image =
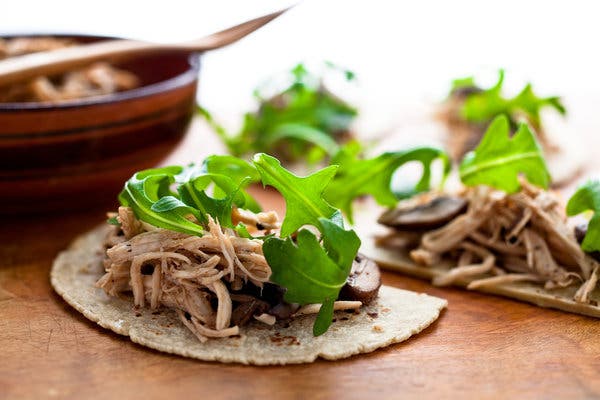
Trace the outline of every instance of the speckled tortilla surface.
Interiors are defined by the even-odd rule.
[[[328,332],[318,338],[312,335],[313,316],[305,316],[294,319],[288,324],[279,323],[272,327],[255,321],[242,329],[239,337],[215,339],[202,343],[181,323],[173,311],[162,309],[154,313],[147,309],[134,310],[131,298],[112,298],[93,285],[104,272],[101,265],[102,253],[101,243],[106,229],[98,228],[82,236],[56,258],[51,273],[51,282],[56,291],[68,303],[88,318],[105,328],[129,337],[134,342],[161,351],[202,360],[262,365],[305,363],[321,358],[333,360],[346,358],[356,354],[371,352],[379,348],[403,341],[423,330],[436,320],[447,302],[439,298],[384,286],[380,290],[379,298],[371,305],[362,308],[359,313],[349,312],[336,312],[333,323]]]

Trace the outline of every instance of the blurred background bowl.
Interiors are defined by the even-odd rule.
[[[173,52],[163,52],[139,56],[126,62],[112,64],[135,74],[142,84],[138,88],[113,94],[66,101],[58,103],[0,103],[0,213],[39,212],[112,205],[125,180],[138,170],[155,166],[171,153],[184,136],[195,110],[199,62],[199,56]],[[83,43],[109,39],[105,37],[76,35],[43,35],[70,38]]]

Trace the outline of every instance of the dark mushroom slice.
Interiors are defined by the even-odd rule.
[[[378,267],[376,263],[362,254],[358,253],[356,257],[349,276],[339,295],[339,299],[344,300],[351,300],[360,301],[364,304],[368,304],[376,298],[379,289],[381,285],[381,275]]]
[[[233,301],[234,297],[242,299],[245,296],[255,298],[268,303],[271,307],[283,302],[283,297],[285,293],[285,289],[273,283],[264,283],[262,287],[259,287],[248,281],[241,289],[236,291],[230,290]]]
[[[279,320],[284,320],[289,319],[298,308],[298,305],[293,305],[286,302],[281,302],[271,308],[267,313],[274,316]]]
[[[232,300],[245,300],[237,305],[232,312],[231,321],[233,325],[244,326],[251,319],[253,315],[259,315],[266,312],[270,307],[268,303],[264,301],[259,300],[251,296],[243,295],[238,295],[237,299],[232,296]],[[241,296],[247,297],[245,299],[241,299],[243,298]]]
[[[580,245],[582,243],[587,233],[588,225],[587,223],[581,223],[583,224],[576,225],[574,228],[574,234],[577,241]]]
[[[388,210],[381,215],[378,220],[380,224],[400,230],[420,230],[437,228],[444,225],[467,210],[468,201],[460,197],[444,195],[435,197],[431,199],[428,195],[423,195],[416,199],[412,199],[408,202],[402,202],[396,208]]]

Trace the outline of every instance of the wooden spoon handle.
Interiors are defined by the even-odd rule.
[[[0,61],[0,87],[8,84],[26,80],[39,76],[51,76],[86,65],[99,60],[112,62],[121,60],[132,55],[160,50],[168,50],[192,52],[210,50],[228,45],[242,38],[279,16],[292,7],[268,14],[190,42],[175,44],[162,44],[131,40],[109,40],[85,45],[81,45],[55,50],[29,54]]]
[[[0,86],[29,79],[38,76],[46,75],[50,76],[86,65],[99,60],[103,60],[111,62],[117,61],[124,56],[133,52],[137,54],[155,50],[162,46],[157,44],[130,40],[109,40],[96,43],[37,53],[7,59],[0,62]]]

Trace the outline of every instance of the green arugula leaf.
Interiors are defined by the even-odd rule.
[[[235,203],[236,207],[244,208],[245,204],[245,198],[240,192],[240,188],[246,184],[246,179],[237,185],[232,179],[227,176],[219,174],[212,174],[206,173],[180,185],[178,191],[181,199],[184,204],[191,206],[198,210],[203,217],[200,221],[204,224],[208,222],[206,215],[210,215],[217,220],[224,227],[234,228],[231,218],[232,207]],[[206,192],[211,183],[215,185],[213,193],[219,188],[219,193],[218,197],[211,197]]]
[[[541,129],[540,110],[546,107],[550,107],[554,109],[562,115],[566,114],[566,110],[559,97],[554,97],[540,98],[533,91],[531,84],[527,84],[519,94],[513,98],[507,98],[503,96],[502,91],[504,80],[504,71],[500,69],[497,83],[491,88],[479,91],[475,91],[467,96],[461,109],[462,117],[467,121],[481,123],[487,123],[500,114],[504,114],[508,116],[513,126],[518,123],[520,117],[525,117],[526,121],[530,124],[537,130]],[[452,91],[466,87],[477,87],[472,77],[454,81]]]
[[[354,231],[346,230],[334,222],[327,219],[321,218],[319,223],[323,230],[323,248],[319,243],[317,237],[307,229],[302,229],[298,232],[296,243],[291,239],[269,238],[263,243],[263,251],[266,259],[272,270],[271,281],[287,289],[284,299],[289,302],[302,304],[323,303],[313,329],[314,335],[319,335],[325,332],[331,323],[333,314],[333,303],[337,298],[341,289],[344,285],[351,268],[353,260],[360,246],[360,240]]]
[[[179,232],[202,236],[204,232],[203,227],[189,220],[188,216],[193,215],[197,218],[201,217],[198,211],[181,203],[173,202],[170,198],[176,199],[170,190],[170,185],[175,182],[175,176],[183,171],[183,167],[168,167],[164,168],[141,171],[128,180],[119,196],[120,204],[131,207],[135,214],[139,219],[155,226]]]
[[[339,211],[332,219],[319,218],[321,229],[323,242],[323,246],[329,257],[332,260],[343,270],[349,271],[360,246],[361,241],[353,230],[344,230],[340,215]]]
[[[333,155],[338,149],[337,143],[346,139],[351,125],[358,113],[356,109],[331,93],[325,88],[322,77],[307,70],[303,64],[297,64],[283,81],[292,81],[289,86],[273,91],[273,84],[283,80],[275,78],[258,87],[253,94],[259,102],[258,111],[245,114],[242,128],[237,135],[229,135],[204,108],[199,108],[200,112],[225,143],[230,153],[236,156],[242,156],[255,152],[263,152],[275,154],[281,159],[287,161],[307,160],[307,154],[312,157],[311,162],[318,162],[328,155]],[[326,65],[330,71],[343,74],[349,82],[355,78],[353,73],[328,62]],[[320,151],[312,150],[317,147]]]
[[[462,182],[468,186],[483,184],[511,193],[517,192],[520,188],[517,175],[523,173],[530,183],[547,188],[550,182],[550,176],[540,147],[534,135],[526,124],[520,124],[518,130],[511,139],[509,122],[506,116],[499,116],[494,119],[477,148],[466,155],[461,162],[459,171]]]
[[[252,239],[254,238],[249,232],[247,229],[246,225],[245,225],[241,222],[236,225],[234,229],[238,234],[239,236],[243,238]]]
[[[328,329],[332,323],[334,312],[334,308],[335,298],[326,298],[322,303],[321,307],[318,313],[313,326],[313,336],[319,336],[325,333]]]
[[[120,228],[121,224],[118,220],[116,216],[114,217],[108,218],[106,221],[108,224],[118,226],[119,226]]]
[[[206,173],[225,175],[234,181],[239,187],[239,191],[244,199],[244,208],[254,212],[260,212],[262,209],[255,199],[244,190],[249,184],[260,181],[260,175],[254,166],[246,161],[233,156],[223,155],[213,155],[206,158],[203,163],[202,168]],[[215,195],[224,194],[218,185],[215,189]]]
[[[451,93],[455,91],[460,90],[466,88],[471,88],[476,87],[476,83],[474,77],[470,76],[470,77],[459,78],[452,81],[451,89]]]
[[[525,88],[514,98],[511,101],[510,106],[514,111],[511,112],[515,113],[521,110],[525,113],[530,124],[538,130],[541,125],[540,114],[540,110],[545,107],[548,106],[552,107],[562,115],[566,115],[566,109],[562,103],[560,97],[554,97],[540,98],[534,93],[531,84],[527,84]]]
[[[339,163],[340,167],[332,182],[325,190],[324,197],[328,202],[344,211],[350,222],[352,222],[352,203],[354,199],[366,194],[372,195],[379,204],[390,207],[394,207],[398,200],[391,188],[391,179],[396,170],[406,163],[412,161],[419,161],[423,166],[423,173],[415,189],[420,192],[429,189],[431,177],[431,165],[435,159],[441,159],[443,163],[444,178],[449,173],[451,166],[448,155],[440,149],[428,147],[421,147],[404,151],[384,153],[374,158],[368,159],[360,159],[357,153],[352,154],[344,153],[336,156],[333,161]]]
[[[591,210],[593,215],[589,222],[586,235],[581,245],[582,249],[587,252],[600,251],[600,181],[590,181],[577,189],[573,196],[569,200],[567,204],[566,211],[567,215],[572,216]]]
[[[313,144],[324,151],[328,154],[333,154],[337,151],[338,146],[334,139],[325,132],[319,129],[306,125],[294,123],[283,123],[285,124],[278,125],[271,136],[267,141],[267,145],[273,146],[280,141],[286,139],[298,139]]]
[[[253,165],[246,161],[236,157],[227,155],[211,155],[204,160],[202,166],[203,171],[214,174],[218,174],[225,175],[232,179],[238,185],[249,178],[249,183],[254,182],[258,182],[260,179],[260,175]]]
[[[286,214],[281,229],[281,236],[285,237],[291,234],[304,225],[312,225],[319,227],[319,218],[331,218],[337,211],[322,198],[322,194],[332,178],[336,174],[337,166],[330,166],[305,177],[299,177],[286,170],[277,159],[261,152],[253,157],[253,162],[261,176],[263,185],[270,185],[279,191],[286,201]]]
[[[144,170],[137,173],[127,182],[119,197],[121,204],[132,208],[138,218],[158,227],[201,236],[208,221],[207,214],[217,219],[223,226],[234,228],[231,219],[232,205],[253,210],[261,210],[255,200],[243,189],[253,181],[257,181],[260,177],[255,168],[247,162],[228,156],[214,156],[206,159],[201,167],[192,164],[186,167],[176,166]],[[172,185],[177,185],[177,193],[171,190]],[[197,222],[189,220],[193,215]]]

